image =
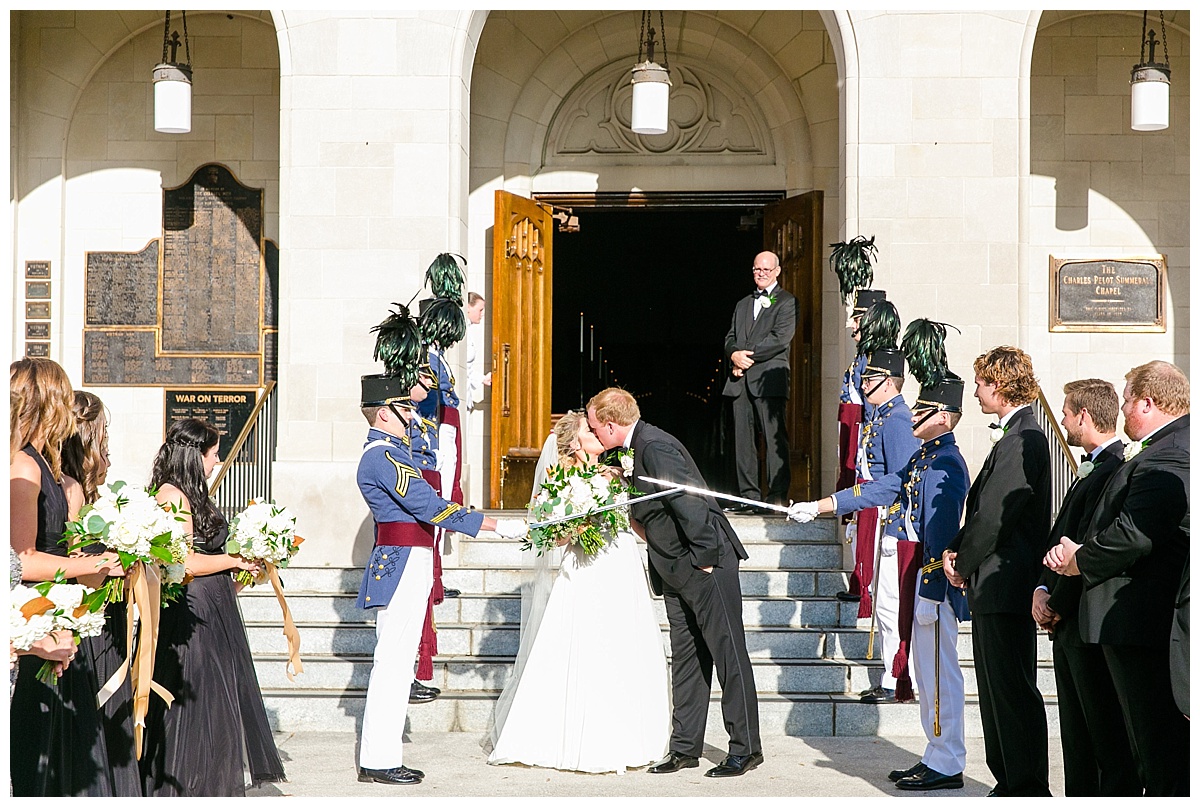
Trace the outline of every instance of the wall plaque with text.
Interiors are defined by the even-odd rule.
[[[39,279],[48,280],[51,276],[51,261],[31,260],[25,261],[25,277],[28,279]]]
[[[116,252],[87,252],[85,261],[86,326],[153,326],[157,324],[158,310],[158,283],[159,239],[154,239],[141,251],[136,253]]]
[[[1166,332],[1165,305],[1166,264],[1165,256],[1113,259],[1061,259],[1050,256],[1050,298],[1049,329],[1053,332]]]
[[[176,421],[192,418],[204,420],[216,428],[221,434],[218,453],[223,462],[228,458],[228,453],[252,414],[256,401],[256,389],[193,388],[189,389],[165,389],[165,408],[164,437],[167,430]]]

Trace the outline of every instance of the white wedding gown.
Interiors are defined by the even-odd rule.
[[[617,772],[649,764],[665,757],[670,733],[671,715],[668,676],[662,637],[635,536],[622,531],[594,556],[589,556],[572,546],[560,551],[563,558],[538,625],[523,624],[522,649],[524,664],[518,663],[498,705],[489,764],[520,763],[533,766],[594,773]]]

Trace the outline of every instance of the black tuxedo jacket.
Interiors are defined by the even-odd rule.
[[[640,504],[635,501],[631,507],[631,516],[643,526],[648,547],[650,578],[655,594],[662,594],[664,580],[674,589],[681,588],[695,568],[726,565],[748,557],[739,539],[714,498],[683,492]],[[670,434],[643,421],[635,423],[630,445],[633,452],[635,488],[647,494],[662,490],[661,486],[639,480],[642,475],[693,486],[707,487],[695,463],[684,446]]]
[[[755,397],[788,397],[790,393],[790,348],[797,325],[798,311],[796,298],[777,284],[775,291],[776,302],[760,312],[757,320],[753,317],[754,299],[752,294],[740,299],[735,306],[731,326],[725,340],[725,355],[727,359],[737,350],[752,350],[754,363],[740,378],[732,375],[732,363],[723,391],[725,397],[738,397],[747,393]]]
[[[955,565],[960,575],[968,580],[968,601],[972,614],[1004,613],[1029,614],[1031,593],[1039,579],[1050,523],[1050,459],[1048,441],[1031,408],[1025,407],[1011,416],[1005,436],[994,445],[969,490],[964,525],[947,548],[958,553]]]
[[[1161,428],[1139,454],[1120,465],[1101,494],[1076,556],[1084,587],[1080,610],[1081,631],[1086,642],[1165,647],[1169,637],[1182,568],[1188,553],[1188,532],[1184,520],[1189,511],[1190,415],[1185,415]]]
[[[1105,448],[1097,457],[1093,471],[1087,476],[1076,481],[1069,489],[1060,507],[1059,513],[1051,528],[1045,551],[1058,544],[1064,536],[1075,542],[1081,542],[1083,532],[1109,479],[1121,465],[1122,459],[1123,443],[1117,440]],[[1064,618],[1076,615],[1083,589],[1082,581],[1079,576],[1064,576],[1043,567],[1040,584],[1046,586],[1050,594],[1049,607]]]

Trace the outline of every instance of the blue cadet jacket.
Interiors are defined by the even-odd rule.
[[[841,403],[861,403],[864,408],[864,421],[870,418],[871,413],[874,408],[871,404],[867,402],[862,387],[862,374],[867,362],[867,356],[859,353],[844,374],[839,399]]]
[[[920,441],[912,433],[911,411],[900,394],[874,409],[868,422],[863,425],[859,453],[860,464],[858,470],[859,477],[870,480],[836,492],[834,496],[838,516],[872,507],[887,507],[896,500],[901,484],[900,475],[920,446]],[[869,467],[861,467],[864,460]]]
[[[408,425],[407,429],[412,462],[418,469],[432,471],[437,470],[437,453],[439,446],[438,423],[422,417],[418,414]]]
[[[438,497],[422,477],[413,459],[408,437],[400,438],[373,428],[369,432],[357,472],[357,483],[375,521],[376,543],[365,571],[357,602],[359,608],[385,607],[389,602],[404,571],[412,546],[378,543],[381,525],[412,535],[428,526],[441,527],[474,536],[481,530],[484,514]],[[427,542],[413,542],[419,546],[433,546],[433,537],[430,531]]]
[[[448,363],[440,351],[430,348],[428,352],[430,366],[436,379],[437,389],[430,391],[430,395],[418,405],[418,411],[423,417],[438,422],[439,400],[443,407],[458,408],[460,400],[454,390],[455,380]]]
[[[889,508],[884,520],[884,532],[901,540],[920,540],[922,544],[922,567],[917,596],[936,602],[948,601],[961,622],[970,619],[966,590],[953,587],[946,580],[942,566],[942,553],[958,532],[970,482],[967,466],[951,432],[923,443],[901,474],[902,485],[899,499]]]

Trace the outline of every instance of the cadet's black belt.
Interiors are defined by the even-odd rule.
[[[375,545],[380,546],[411,546],[432,548],[434,544],[434,526],[411,522],[383,522],[376,524],[376,534]]]

